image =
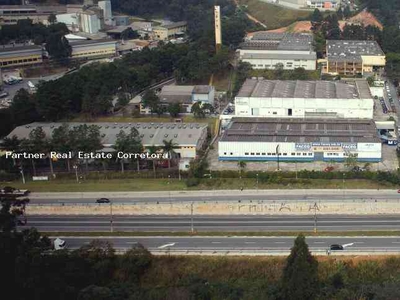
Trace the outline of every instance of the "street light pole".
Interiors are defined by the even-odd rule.
[[[256,177],[257,190],[258,190],[258,186],[259,182],[258,178],[259,174],[257,172]]]
[[[343,173],[343,184],[342,188],[343,192],[343,199],[345,199],[345,173]]]
[[[194,233],[194,229],[193,218],[193,201],[191,204],[191,233]]]
[[[24,175],[24,173],[23,168],[21,163],[20,170],[20,172],[22,176],[22,181],[24,185],[26,183]]]
[[[279,150],[280,146],[279,143],[276,147],[277,161],[277,171],[281,170],[279,168]]]
[[[112,206],[112,202],[110,202],[110,232],[113,232],[113,221]]]
[[[77,165],[74,165],[73,167],[75,170],[76,177],[76,181],[79,182],[77,168],[78,168]]]

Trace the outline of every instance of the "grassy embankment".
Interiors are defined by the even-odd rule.
[[[240,5],[247,5],[248,13],[266,25],[268,30],[282,27],[287,26],[299,19],[304,19],[311,15],[309,11],[294,10],[286,8],[263,2],[259,0],[240,0]]]
[[[100,192],[105,191],[109,192],[118,191],[156,191],[201,190],[238,190],[242,185],[244,190],[253,189],[257,189],[256,179],[221,178],[211,179],[205,179],[197,186],[188,188],[184,180],[172,179],[150,179],[136,178],[134,179],[87,180],[79,183],[72,179],[66,180],[56,180],[48,182],[36,182],[28,181],[25,185],[20,182],[9,183],[17,188],[28,189],[33,192]],[[258,189],[343,189],[343,180],[311,179],[304,183],[283,184],[271,183],[258,183]],[[358,179],[350,180],[345,181],[345,188],[350,189],[395,189],[395,185],[381,183],[367,180]]]

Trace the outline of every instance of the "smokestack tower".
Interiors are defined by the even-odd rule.
[[[220,6],[214,6],[214,10],[215,28],[215,35],[216,49],[217,54],[221,48],[222,43],[221,26],[220,10]]]

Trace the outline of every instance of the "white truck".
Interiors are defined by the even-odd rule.
[[[29,80],[27,84],[30,90],[30,91],[35,92],[36,90],[36,86],[30,81]]]
[[[63,240],[59,238],[56,238],[53,242],[53,246],[54,250],[59,250],[66,249],[66,242]]]

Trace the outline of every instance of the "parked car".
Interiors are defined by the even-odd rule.
[[[96,200],[96,203],[110,203],[110,200],[106,198],[100,198]]]
[[[325,172],[330,172],[334,170],[334,167],[333,166],[329,166],[325,168],[324,171]]]
[[[352,171],[355,172],[361,172],[366,171],[366,169],[358,166],[354,166],[356,167],[353,167]]]
[[[344,247],[341,245],[337,244],[333,244],[331,245],[330,246],[330,250],[344,250]]]

